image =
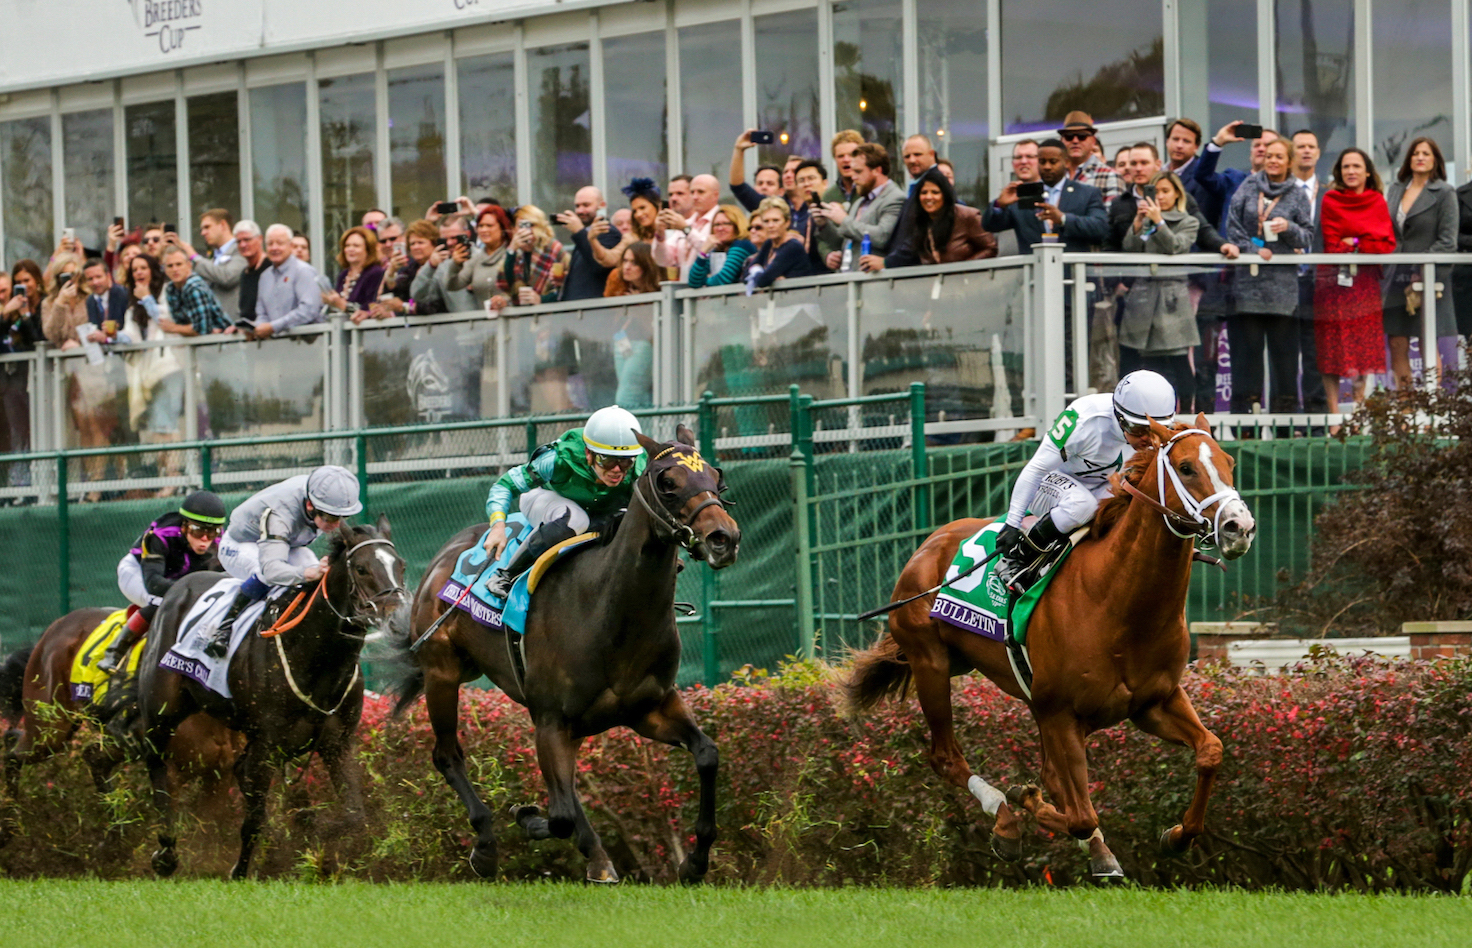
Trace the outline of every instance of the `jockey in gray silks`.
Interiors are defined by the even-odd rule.
[[[204,652],[217,659],[226,655],[234,623],[247,606],[265,597],[272,586],[292,586],[319,580],[326,573],[327,557],[317,558],[307,547],[323,533],[336,529],[342,519],[362,511],[357,478],[342,466],[327,465],[262,490],[237,507],[220,542],[220,560],[227,573],[241,581],[241,587]]]

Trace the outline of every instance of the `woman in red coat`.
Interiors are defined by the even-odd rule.
[[[1351,376],[1354,403],[1363,403],[1368,375],[1385,372],[1385,340],[1382,323],[1381,266],[1349,264],[1337,267],[1319,266],[1315,292],[1315,333],[1318,366],[1333,408],[1337,405],[1341,376]],[[1339,157],[1333,171],[1333,187],[1324,193],[1320,213],[1320,232],[1324,253],[1389,253],[1395,250],[1394,230],[1380,180],[1369,155],[1357,148],[1348,148]]]

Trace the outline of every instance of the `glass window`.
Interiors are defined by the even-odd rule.
[[[374,81],[372,73],[319,81],[323,174],[324,233],[320,241],[323,245],[322,259],[329,259],[336,254],[338,239],[346,230],[358,225],[364,212],[378,206],[375,178],[375,151],[376,129]]]
[[[1320,176],[1332,169],[1333,157],[1355,143],[1354,100],[1354,0],[1279,0],[1275,5],[1276,29],[1276,57],[1278,130],[1285,136],[1305,127],[1315,132],[1321,147]]]
[[[202,213],[210,208],[222,208],[229,212],[232,222],[240,217],[240,166],[238,92],[230,92],[191,97],[187,100],[191,209],[196,219],[188,224],[193,227]]]
[[[711,173],[723,182],[727,180],[732,143],[745,127],[743,117],[740,23],[733,20],[680,28],[679,39],[683,172],[690,174]]]
[[[52,148],[49,117],[33,118],[0,123],[0,185],[3,189],[5,263],[11,267],[19,259],[32,258],[44,267],[53,249]]]
[[[440,63],[388,71],[388,106],[392,193],[390,214],[408,221],[421,217],[431,203],[451,198],[446,177],[445,146],[445,83],[443,67]]]
[[[65,226],[74,228],[82,246],[100,251],[106,244],[106,229],[115,215],[113,117],[111,108],[62,115],[66,207]]]
[[[663,187],[668,175],[665,38],[661,31],[606,39],[603,44],[607,173],[610,190],[623,186],[635,177],[649,177]]]
[[[306,87],[304,83],[290,83],[249,90],[255,221],[264,229],[273,223],[282,223],[299,232],[306,232],[309,210],[306,141]]]
[[[789,154],[824,160],[825,165],[832,166],[821,136],[817,46],[817,23],[815,10],[800,10],[755,18],[755,55],[757,67],[757,106],[758,128],[776,133],[776,140],[772,146],[757,146],[761,163],[781,164]],[[829,166],[830,179],[834,170]]]
[[[1451,49],[1451,0],[1401,0],[1395,4],[1372,3],[1373,24],[1374,158],[1383,176],[1390,178],[1404,157],[1407,144],[1416,137],[1427,136],[1434,138],[1448,161],[1465,161],[1467,156],[1455,156],[1450,117],[1453,107]]]
[[[1014,133],[1056,128],[1070,110],[1087,110],[1096,122],[1163,115],[1164,107],[1162,8],[1158,0],[1097,0],[1084,11],[1073,0],[1001,0],[1004,133]]]
[[[175,105],[172,100],[125,107],[128,207],[127,223],[138,228],[152,222],[177,224],[177,155]]]
[[[883,145],[893,156],[899,153],[897,117],[902,106],[902,28],[900,4],[894,0],[846,0],[833,4],[836,112],[838,129],[856,129],[869,141]],[[972,3],[971,7],[985,26],[985,7]],[[980,86],[969,89],[967,95],[972,97]],[[985,95],[980,98],[984,109]],[[830,149],[824,157],[832,157]]]
[[[513,53],[504,53],[463,59],[457,61],[461,151],[461,192],[474,200],[483,195],[493,196],[506,207],[517,204],[515,91]]]
[[[940,155],[953,161],[958,195],[973,206],[982,206],[990,200],[986,156],[988,144],[986,7],[971,0],[919,0],[917,7],[921,130],[930,137]],[[896,149],[891,149],[891,176],[904,181],[904,173]]]
[[[592,183],[591,128],[588,81],[589,55],[587,43],[527,50],[529,84],[530,125],[533,135],[533,202],[550,216],[564,209],[571,208],[576,190]]]
[[[1244,15],[1240,0],[1208,0],[1206,14],[1206,38],[1208,50],[1208,68],[1207,75],[1209,120],[1205,124],[1204,134],[1209,137],[1218,129],[1232,121],[1239,120],[1255,124],[1260,116],[1260,105],[1257,66],[1258,62],[1256,16]]]

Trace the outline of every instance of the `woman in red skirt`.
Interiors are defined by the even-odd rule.
[[[1315,335],[1318,365],[1333,410],[1337,405],[1341,377],[1350,376],[1355,404],[1363,403],[1368,376],[1385,371],[1385,339],[1382,323],[1381,266],[1352,264],[1318,267],[1315,294]],[[1340,155],[1333,170],[1333,187],[1324,193],[1320,213],[1320,234],[1324,253],[1391,253],[1395,247],[1394,229],[1378,175],[1369,155],[1357,148],[1348,148]]]

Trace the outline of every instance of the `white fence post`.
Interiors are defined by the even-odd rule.
[[[1033,316],[1036,323],[1031,356],[1033,360],[1035,386],[1033,411],[1042,429],[1066,406],[1064,327],[1065,323],[1065,297],[1063,247],[1058,244],[1039,244],[1034,246]]]

